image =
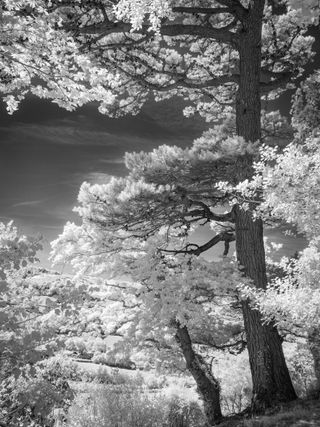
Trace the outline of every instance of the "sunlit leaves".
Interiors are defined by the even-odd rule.
[[[199,2],[176,2],[161,0],[147,1],[87,2],[71,1],[66,4],[56,0],[48,3],[41,0],[12,1],[6,0],[2,7],[1,24],[1,56],[0,91],[10,113],[16,110],[20,102],[30,92],[38,96],[51,99],[64,108],[73,109],[89,102],[98,101],[99,109],[102,113],[117,116],[130,113],[136,114],[148,98],[148,91],[158,100],[178,95],[189,101],[185,113],[190,114],[198,113],[211,122],[223,119],[233,112],[238,80],[239,56],[235,42],[241,26],[239,18],[232,9],[222,8],[222,13],[202,13],[203,4]],[[295,79],[312,56],[311,48],[313,39],[305,35],[308,25],[313,21],[294,3],[292,8],[281,14],[273,13],[272,7],[266,7],[264,16],[261,83],[269,98],[277,96],[287,88],[287,83]],[[193,13],[187,8],[198,8],[200,13]],[[287,75],[287,81],[276,83]],[[249,2],[244,2],[244,7],[250,8]]]

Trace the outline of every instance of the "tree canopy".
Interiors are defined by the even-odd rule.
[[[241,72],[239,53],[241,28],[245,28],[250,16],[250,2],[230,1],[217,1],[213,4],[173,1],[149,2],[67,1],[56,0],[49,2],[24,0],[15,2],[5,1],[2,6],[2,81],[1,90],[11,112],[17,107],[17,103],[30,91],[38,96],[50,98],[67,108],[72,108],[94,100],[98,101],[102,112],[113,115],[137,112],[152,92],[158,100],[180,94],[191,104],[186,110],[187,115],[196,112],[205,116],[208,121],[219,120],[234,111],[234,103]],[[308,25],[317,20],[294,2],[280,1],[266,5],[263,20],[260,84],[262,94],[267,100],[277,96],[302,73],[304,65],[311,59],[312,37],[306,36]]]

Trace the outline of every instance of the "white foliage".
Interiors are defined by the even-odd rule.
[[[161,19],[162,19],[170,15],[170,6],[171,1],[165,0],[136,0],[130,1],[124,0],[120,0],[115,7],[115,11],[116,17],[120,20],[129,20],[132,26],[132,30],[139,30],[142,26],[147,15],[150,22],[150,30],[157,31],[161,24]]]
[[[212,37],[187,37],[183,34],[161,36],[161,29],[171,25],[198,28],[203,27],[202,18],[193,13],[181,14],[173,9],[177,6],[203,7],[202,2],[174,2],[167,0],[121,0],[114,2],[104,1],[98,4],[75,0],[65,3],[36,0],[15,1],[5,0],[1,9],[0,52],[0,91],[10,113],[16,110],[23,99],[30,92],[40,97],[48,98],[70,110],[96,100],[101,113],[116,116],[129,113],[136,114],[148,98],[147,92],[154,94],[157,100],[165,99],[178,95],[189,101],[185,114],[199,113],[208,121],[219,121],[234,113],[234,101],[237,90],[236,74],[238,69],[239,55],[235,47]],[[262,42],[264,81],[271,81],[276,78],[273,72],[292,72],[293,81],[312,56],[311,47],[313,40],[305,34],[308,26],[311,22],[304,9],[293,7],[284,15],[272,15],[271,8],[266,7]],[[219,29],[231,23],[233,18],[227,13],[210,16],[211,27]],[[268,98],[279,96],[287,85],[272,91]],[[105,33],[101,32],[101,25],[106,25]],[[250,2],[245,1],[244,6],[250,8]],[[123,31],[119,31],[119,27],[123,26]],[[276,33],[277,42],[273,41]]]
[[[282,272],[281,277],[273,279],[265,292],[255,290],[249,286],[240,287],[244,298],[250,297],[264,314],[267,321],[275,321],[282,327],[288,330],[300,329],[303,333],[319,328],[320,289],[319,285],[320,277],[320,253],[319,249],[320,233],[319,223],[320,201],[319,193],[320,173],[320,142],[318,136],[306,138],[303,143],[299,140],[288,145],[282,152],[278,152],[276,148],[264,147],[261,151],[261,160],[255,164],[256,175],[251,182],[243,183],[242,195],[247,194],[252,188],[253,194],[258,190],[262,196],[262,202],[256,210],[259,216],[283,221],[293,226],[308,239],[309,243],[307,247],[300,252],[298,259],[290,260],[283,258],[277,266],[278,270]],[[228,191],[232,191],[231,185]]]

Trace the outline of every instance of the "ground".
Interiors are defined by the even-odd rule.
[[[220,427],[312,427],[320,427],[320,399],[313,400],[309,400],[298,400],[280,408],[277,408],[262,416],[235,418],[221,424]]]

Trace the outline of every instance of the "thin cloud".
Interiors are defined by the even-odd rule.
[[[107,184],[110,180],[112,177],[112,175],[98,172],[92,172],[85,175],[83,181],[89,182],[91,184]]]
[[[73,127],[62,122],[55,125],[47,125],[25,124],[23,123],[15,125],[15,127],[1,127],[1,130],[6,132],[6,140],[11,141],[37,141],[41,140],[60,145],[102,145],[110,143],[113,144],[113,135],[107,132],[81,129],[78,128],[78,124],[74,121]]]
[[[100,163],[109,164],[122,164],[126,163],[124,161],[124,157],[120,157],[122,158],[112,159],[100,159],[99,161]]]
[[[82,183],[84,182],[88,182],[91,184],[107,184],[114,175],[112,174],[105,173],[101,172],[89,172],[87,173],[74,173],[69,179],[66,183],[68,185],[72,187],[76,187],[79,190]],[[78,191],[75,192],[78,193]]]
[[[32,200],[20,202],[12,205],[11,207],[15,208],[18,207],[25,207],[38,205],[44,202],[45,200],[43,199],[39,199],[41,200]]]
[[[7,141],[46,141],[52,144],[63,145],[84,145],[101,146],[120,147],[125,151],[129,151],[136,150],[136,146],[142,148],[149,145],[158,146],[159,144],[167,142],[167,135],[159,130],[153,129],[151,124],[150,129],[146,135],[140,134],[138,130],[134,129],[130,131],[130,126],[122,125],[118,124],[117,127],[104,129],[97,129],[94,125],[90,124],[87,125],[80,122],[68,120],[57,120],[52,123],[39,124],[29,123],[17,123],[14,127],[8,126],[0,126],[0,131],[5,132]]]

